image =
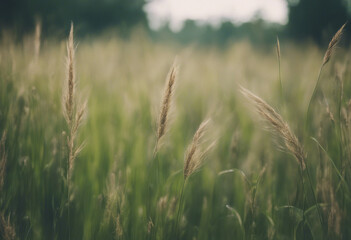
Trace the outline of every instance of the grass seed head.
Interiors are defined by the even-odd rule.
[[[335,48],[339,42],[342,36],[344,28],[346,24],[346,22],[336,33],[333,37],[328,46],[328,48],[324,56],[322,65],[324,65],[329,61],[332,54]]]
[[[203,121],[200,125],[198,129],[195,133],[192,140],[191,144],[189,145],[185,156],[184,163],[183,175],[185,180],[192,174],[197,170],[199,169],[202,164],[203,158],[205,154],[209,149],[213,147],[214,143],[205,149],[201,149],[202,141],[203,137],[206,131],[207,127],[210,122],[210,119]]]
[[[72,123],[73,117],[74,105],[75,83],[74,57],[75,53],[74,50],[73,29],[73,23],[71,23],[71,27],[69,36],[67,44],[67,77],[66,84],[67,82],[66,89],[64,99],[64,115],[68,124]]]
[[[303,170],[306,168],[305,161],[305,154],[302,146],[293,132],[291,131],[289,126],[275,110],[263,100],[245,88],[241,87],[241,91],[244,96],[254,103],[257,111],[262,118],[271,125],[274,131],[284,142],[285,147],[295,158]]]
[[[167,130],[168,125],[169,121],[169,115],[172,102],[172,98],[174,91],[175,84],[178,70],[178,68],[176,60],[175,60],[168,74],[166,83],[162,99],[161,107],[159,116],[158,120],[157,133],[156,140],[155,153],[157,152],[161,138],[164,136]]]

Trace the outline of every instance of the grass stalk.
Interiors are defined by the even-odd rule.
[[[313,195],[314,201],[315,202],[318,214],[321,225],[322,228],[325,234],[327,234],[325,226],[323,219],[321,210],[319,205],[317,199],[315,192],[313,188],[311,177],[309,171],[307,164],[306,166],[306,171],[310,187],[312,195]]]
[[[278,74],[280,86],[280,96],[282,101],[284,100],[283,87],[281,75],[281,54],[279,38],[277,36],[277,42],[276,47],[278,63]]]
[[[182,185],[180,193],[180,198],[178,206],[176,221],[175,225],[176,239],[179,239],[180,237],[180,229],[178,229],[179,227],[180,215],[183,203],[184,194],[184,190],[186,181],[186,179],[184,179]]]
[[[312,101],[315,96],[317,90],[320,83],[320,82],[322,71],[324,67],[329,61],[334,51],[342,36],[344,27],[346,26],[346,22],[336,33],[333,37],[329,44],[324,56],[321,67],[320,67],[317,80],[313,90],[313,92],[308,103],[308,105],[306,115],[306,119],[305,128],[307,128],[307,123],[310,121],[309,116],[311,104]]]

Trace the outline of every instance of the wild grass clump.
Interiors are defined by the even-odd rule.
[[[267,51],[261,51],[244,41],[231,44],[225,50],[196,48],[182,49],[150,41],[139,32],[127,40],[109,36],[80,40],[79,51],[75,51],[73,23],[67,42],[42,38],[39,24],[31,36],[18,43],[3,35],[0,47],[0,239],[163,239],[351,239],[351,190],[350,186],[351,137],[351,106],[350,61],[346,61],[349,49],[342,48],[336,53],[345,25],[335,34],[326,52],[313,45],[297,45],[279,41]],[[170,67],[157,116],[152,115],[153,104],[150,98],[160,94],[157,86],[170,59],[178,54],[182,60],[182,71],[178,73],[176,62]],[[247,113],[254,109],[285,152],[278,152],[265,133],[257,127]],[[80,127],[85,120],[87,104],[82,97],[81,86],[89,86],[92,90],[89,96],[89,116],[84,127]],[[240,89],[246,98],[236,96],[238,84],[259,90],[259,95],[268,96],[267,101],[244,88]],[[307,101],[311,87],[323,97]],[[323,83],[318,79],[316,84],[311,80],[318,69],[323,73]],[[212,131],[220,133],[214,151],[208,152],[214,147]],[[288,152],[297,161],[286,161]],[[306,107],[321,110],[309,111],[306,118]],[[277,82],[277,67],[279,71],[280,91]],[[61,71],[66,57],[66,71]],[[246,107],[247,100],[253,104]],[[176,104],[175,115],[171,114]],[[205,120],[209,114],[212,120]],[[168,148],[161,148],[165,142]]]

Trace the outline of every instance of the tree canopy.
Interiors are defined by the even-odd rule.
[[[120,26],[122,25],[129,26],[140,23],[145,25],[146,17],[143,8],[145,0],[49,0],[3,0],[0,9],[0,27],[16,29],[19,33],[32,29],[36,19],[40,19],[43,23],[44,31],[54,31],[68,25],[72,21],[81,28],[81,31],[96,31],[111,26]]]
[[[291,37],[303,40],[307,38],[311,38],[318,43],[325,41],[341,27],[349,18],[347,6],[347,2],[340,0],[288,0],[289,12],[289,19],[287,29]]]

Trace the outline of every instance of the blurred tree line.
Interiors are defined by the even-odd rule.
[[[322,43],[337,31],[344,23],[350,19],[350,0],[288,0],[289,12],[288,18],[289,20],[287,27],[287,31],[292,38],[303,40],[307,38],[311,38],[318,43]],[[349,35],[351,27],[347,27],[346,29]]]
[[[350,19],[351,0],[287,0],[289,12],[287,25],[269,24],[261,20],[257,16],[250,22],[239,25],[235,25],[228,21],[215,28],[209,25],[202,25],[190,20],[186,21],[182,30],[176,33],[172,32],[167,23],[158,31],[152,31],[148,28],[146,14],[142,9],[148,0],[1,0],[0,9],[0,29],[8,28],[21,35],[33,30],[35,21],[39,19],[42,23],[44,34],[57,34],[63,29],[67,30],[72,20],[78,28],[77,34],[98,33],[105,29],[114,28],[127,32],[135,26],[143,26],[155,40],[173,40],[183,43],[197,42],[205,44],[217,43],[222,45],[239,39],[246,38],[257,43],[273,42],[277,34],[282,38],[292,38],[296,40],[302,40],[310,39],[320,44],[327,42],[340,26]],[[351,27],[346,28],[350,32]]]
[[[156,32],[150,32],[154,40],[165,41],[176,41],[182,44],[189,44],[194,42],[199,43],[204,45],[217,44],[224,47],[235,41],[244,40],[249,40],[256,45],[259,44],[266,44],[275,43],[275,39],[277,35],[284,34],[284,26],[277,24],[270,24],[258,18],[250,22],[244,23],[238,26],[229,21],[222,22],[219,27],[214,27],[208,24],[202,24],[192,20],[186,20],[182,29],[178,32],[173,32],[170,27],[169,23],[165,23],[163,27]]]
[[[182,30],[178,33],[172,33],[167,23],[157,34],[157,36],[168,40],[174,38],[183,43],[193,42],[196,38],[199,43],[217,43],[224,45],[229,42],[244,39],[248,39],[256,44],[261,43],[265,44],[274,43],[277,35],[281,38],[288,38],[297,41],[302,41],[311,40],[322,45],[328,44],[331,38],[342,25],[350,20],[351,0],[287,0],[288,8],[288,22],[286,26],[264,22],[258,15],[250,22],[237,26],[230,22],[223,22],[219,28],[214,28],[208,25],[200,25],[191,20],[186,21]],[[346,35],[351,35],[351,26],[346,28]]]
[[[79,33],[98,32],[108,27],[129,28],[137,24],[147,25],[146,16],[142,8],[145,4],[145,0],[1,0],[0,9],[0,28],[9,28],[15,31],[19,34],[25,33],[32,30],[37,20],[42,21],[43,33],[54,34],[58,31],[69,27],[71,20],[79,27]]]

